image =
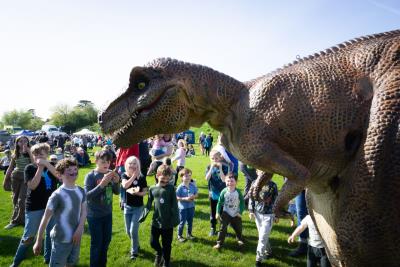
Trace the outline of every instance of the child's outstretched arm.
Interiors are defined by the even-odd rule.
[[[46,208],[45,212],[42,218],[39,228],[37,236],[36,241],[33,247],[33,252],[36,256],[40,254],[41,252],[42,245],[43,241],[43,234],[47,226],[49,221],[53,214],[53,211],[47,208]]]
[[[296,237],[302,233],[307,227],[307,224],[302,224],[300,225],[296,228],[292,234],[288,239],[288,243],[294,243]]]

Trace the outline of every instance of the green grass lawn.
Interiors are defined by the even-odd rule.
[[[204,176],[205,168],[209,162],[208,158],[199,154],[199,146],[195,145],[197,156],[187,159],[186,167],[191,168],[199,189],[199,197],[196,201],[196,211],[193,226],[193,234],[197,239],[180,243],[176,239],[176,231],[174,235],[174,240],[172,245],[171,266],[253,266],[255,262],[255,254],[258,236],[255,222],[249,220],[247,210],[243,216],[243,232],[246,242],[244,248],[239,249],[234,237],[227,237],[223,248],[219,251],[215,251],[212,247],[216,241],[216,237],[207,237],[210,229],[209,216],[209,206],[207,184]],[[123,213],[120,209],[118,196],[114,196],[113,207],[113,228],[112,239],[108,253],[108,266],[153,266],[154,251],[150,246],[150,229],[152,213],[139,228],[141,251],[137,260],[133,262],[129,259],[130,241],[125,232]],[[17,227],[10,230],[2,229],[8,224],[11,214],[12,208],[10,192],[5,192],[1,187],[0,194],[0,266],[7,266],[11,264],[23,231],[23,227]],[[289,219],[282,219],[274,225],[270,237],[274,258],[265,261],[265,266],[306,266],[305,258],[296,259],[287,256],[288,252],[295,246],[288,246],[286,239],[293,229],[289,227]],[[89,266],[90,235],[86,224],[84,236],[82,240],[79,266]],[[21,266],[44,266],[43,257],[34,257],[31,251]],[[92,166],[80,169],[77,184],[83,187],[84,177],[94,167],[94,163]],[[238,184],[239,189],[244,189],[244,178],[240,173]],[[274,180],[280,188],[283,182],[281,177],[274,175]],[[207,132],[213,129],[204,127],[195,129],[196,135],[201,130]],[[154,177],[146,177],[149,185],[154,185]],[[0,182],[2,183],[4,176],[1,171]],[[227,231],[233,235],[233,229]],[[217,135],[213,132],[215,141]]]

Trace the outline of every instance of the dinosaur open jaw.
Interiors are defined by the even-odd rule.
[[[164,92],[157,97],[152,103],[135,111],[127,121],[124,126],[110,134],[114,142],[118,142],[118,140],[122,137],[133,127],[136,120],[138,118],[140,114],[151,111],[160,101],[169,89],[174,87],[174,85],[172,85],[165,88]]]

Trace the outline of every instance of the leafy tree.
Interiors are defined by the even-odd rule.
[[[51,116],[50,123],[55,125],[59,127],[62,126],[64,130],[69,133],[74,132],[79,129],[86,127],[86,128],[93,124],[97,122],[97,115],[98,111],[97,110],[90,101],[86,101],[84,106],[79,104],[73,108],[71,108],[67,105],[61,105],[54,108],[54,112]]]
[[[2,121],[3,125],[7,125],[18,126],[24,129],[36,130],[40,128],[42,126],[44,122],[38,117],[34,116],[34,113],[32,113],[32,110],[11,110],[13,111],[5,112],[2,117]]]

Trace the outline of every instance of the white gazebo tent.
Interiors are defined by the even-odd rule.
[[[73,135],[96,135],[98,134],[94,132],[89,130],[90,129],[83,128],[85,129],[81,129],[80,131],[73,133]]]

